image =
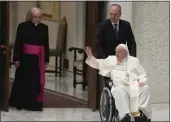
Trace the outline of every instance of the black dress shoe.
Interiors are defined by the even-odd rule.
[[[43,109],[41,108],[33,108],[29,110],[33,111],[43,111]]]
[[[24,110],[28,111],[32,111],[31,110],[30,108],[24,108]]]
[[[22,110],[22,108],[20,107],[16,107],[17,110]]]
[[[135,121],[136,122],[148,122],[148,120],[145,114],[141,111],[140,112],[140,116],[134,117]]]
[[[151,122],[151,119],[148,119],[148,122]]]
[[[131,118],[127,113],[121,121],[122,122],[131,122]]]

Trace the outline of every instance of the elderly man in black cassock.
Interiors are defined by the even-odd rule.
[[[17,30],[16,38],[15,43],[14,54],[13,61],[15,62],[16,70],[14,82],[13,84],[9,102],[12,107],[16,107],[19,110],[24,109],[34,111],[43,111],[43,98],[44,94],[45,74],[45,69],[49,61],[49,43],[48,26],[42,23],[41,22],[41,12],[39,8],[32,8],[28,13],[26,19],[26,21],[19,24]]]

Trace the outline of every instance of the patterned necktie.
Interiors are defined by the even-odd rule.
[[[118,33],[117,24],[114,24],[114,27],[116,35],[117,41],[118,39]]]

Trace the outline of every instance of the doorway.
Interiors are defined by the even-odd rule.
[[[9,90],[9,37],[8,39],[9,35],[9,2],[5,1],[0,1],[0,32],[0,68],[0,90],[1,88],[0,97],[0,106],[1,110],[8,111],[8,106]]]

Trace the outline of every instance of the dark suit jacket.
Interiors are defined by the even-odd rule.
[[[97,58],[105,58],[110,55],[115,55],[115,49],[117,46],[117,45],[122,43],[125,44],[127,43],[130,54],[132,56],[136,57],[136,44],[132,30],[129,22],[124,20],[119,19],[119,29],[118,40],[117,40],[115,31],[111,22],[109,19],[108,19],[100,23],[97,33],[97,44],[96,42],[97,50]]]

